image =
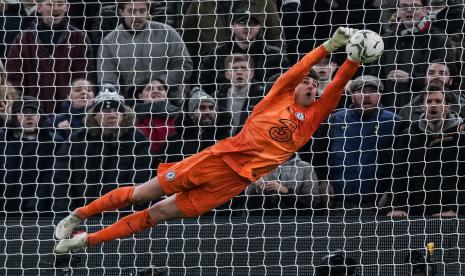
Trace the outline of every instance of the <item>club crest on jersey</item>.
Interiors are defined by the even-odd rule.
[[[305,118],[304,114],[301,112],[296,112],[295,115],[298,120],[303,121]]]
[[[173,171],[169,171],[165,174],[165,178],[169,181],[171,181],[175,179],[176,177],[176,173]]]

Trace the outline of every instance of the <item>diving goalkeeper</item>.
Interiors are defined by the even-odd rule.
[[[269,93],[255,108],[239,134],[221,141],[215,145],[177,163],[158,165],[158,176],[139,186],[131,186],[118,188],[102,196],[91,203],[74,211],[56,226],[55,235],[59,242],[55,248],[55,253],[65,253],[131,235],[170,219],[196,217],[226,202],[244,190],[247,186],[273,170],[306,144],[321,123],[336,107],[346,84],[353,77],[359,66],[359,61],[347,59],[339,69],[333,81],[329,84],[320,98],[315,101],[318,85],[317,76],[311,68],[328,54],[347,44],[349,37],[354,33],[354,29],[340,27],[329,40],[306,55],[276,81]],[[115,223],[95,233],[79,233],[70,238],[75,228],[84,220],[102,212],[157,200],[165,195],[169,197],[144,210],[128,215]]]

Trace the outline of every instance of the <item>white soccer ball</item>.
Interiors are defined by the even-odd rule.
[[[376,33],[372,31],[368,30],[359,30],[352,35],[349,40],[346,46],[346,51],[349,57],[353,59],[362,63],[371,63],[379,59],[384,49],[384,44],[382,38]]]

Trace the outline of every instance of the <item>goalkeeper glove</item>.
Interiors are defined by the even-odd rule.
[[[357,29],[350,28],[344,27],[339,27],[330,39],[323,43],[323,47],[330,53],[334,52],[335,51],[339,48],[346,45],[350,38],[357,30]]]

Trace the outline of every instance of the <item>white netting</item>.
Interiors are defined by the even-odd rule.
[[[0,79],[0,149],[1,275],[94,275],[103,273],[110,275],[463,275],[464,226],[465,126],[461,119],[465,97],[462,92],[464,2],[460,0],[343,1],[339,0],[178,0],[89,1],[67,0],[2,0],[0,4],[0,58],[3,64]],[[362,67],[343,95],[337,108],[315,133],[312,140],[280,167],[251,186],[231,201],[197,219],[173,220],[125,239],[110,242],[70,255],[54,255],[54,226],[68,213],[121,186],[143,183],[156,176],[157,164],[179,161],[239,132],[255,106],[260,102],[278,78],[305,54],[327,40],[339,26],[373,30],[384,37],[385,51],[380,61]],[[347,56],[342,49],[320,61],[313,69],[319,79],[318,98]],[[81,229],[93,233],[114,222],[119,218],[149,205],[123,209],[87,220]]]

